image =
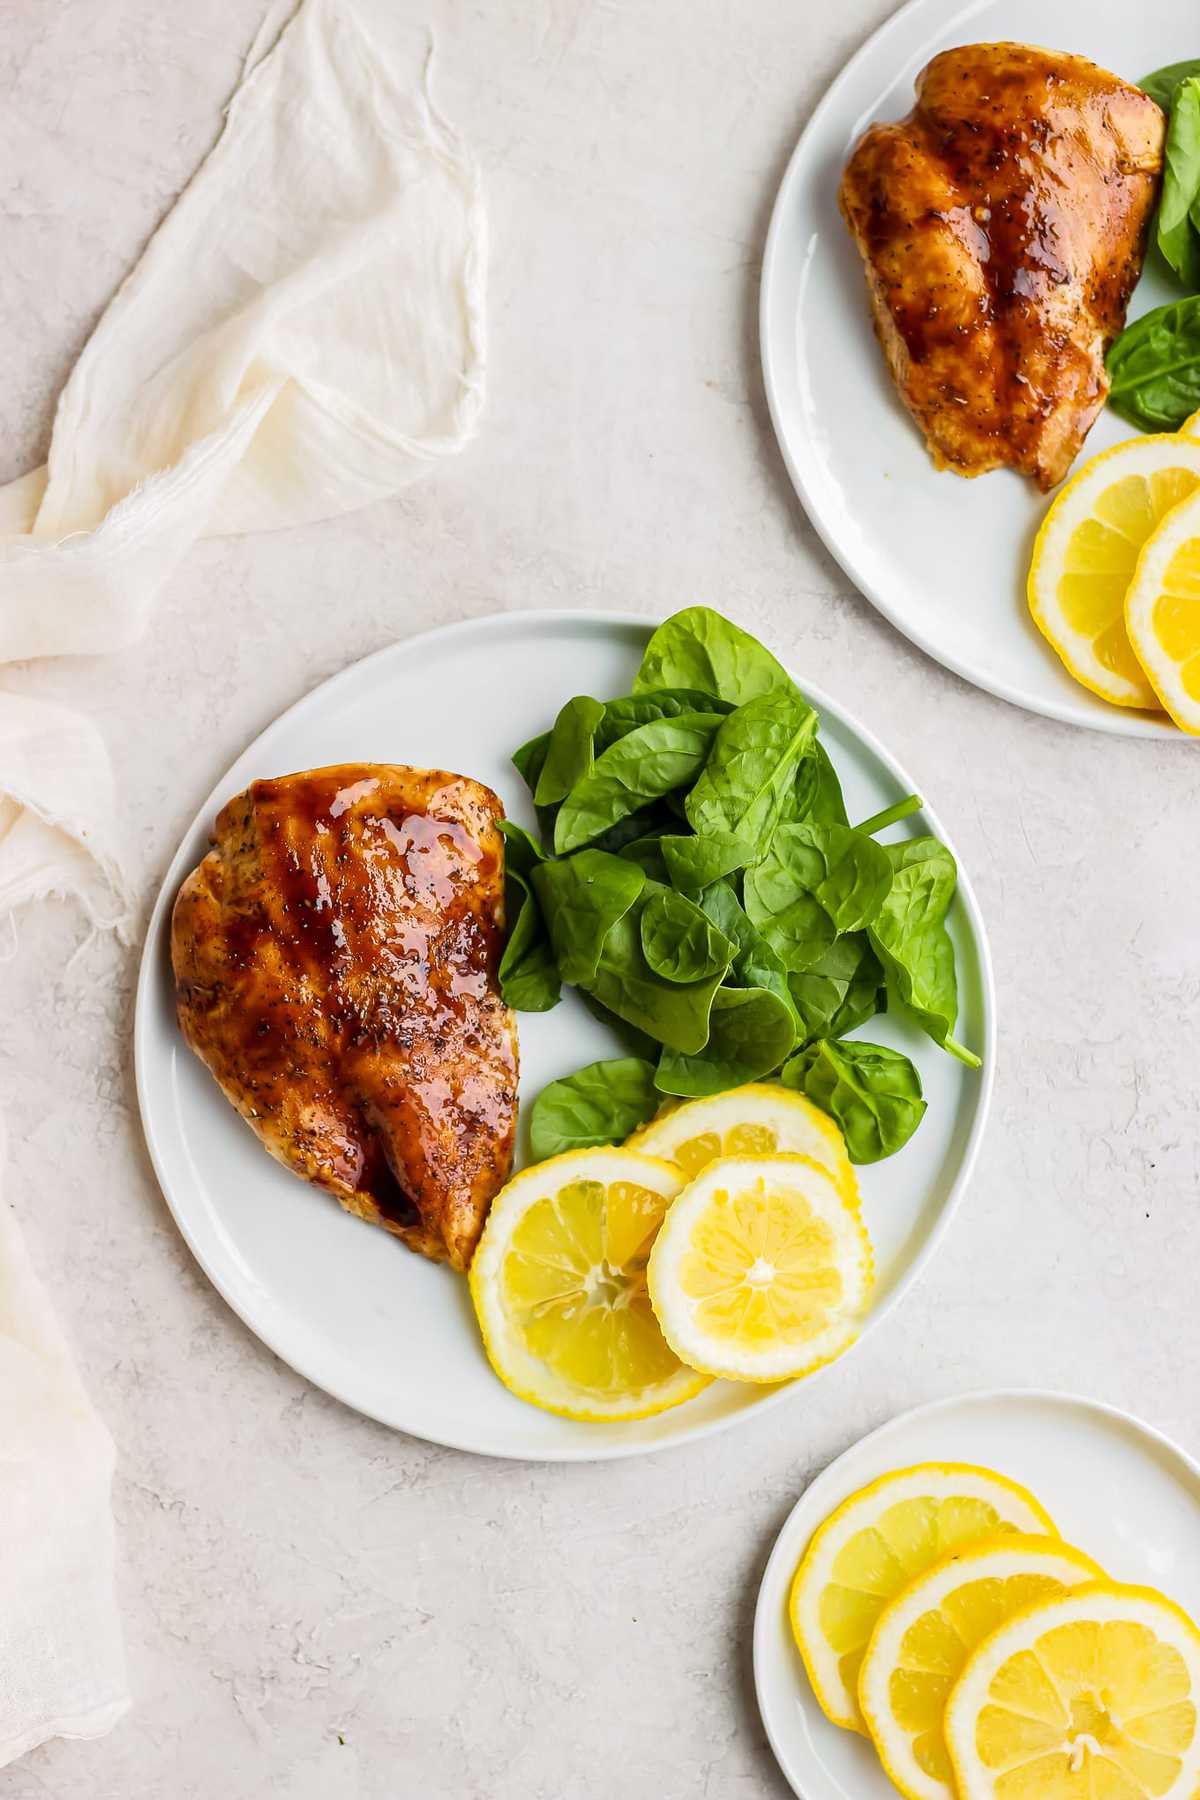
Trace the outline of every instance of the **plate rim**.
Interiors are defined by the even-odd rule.
[[[680,1428],[672,1435],[617,1444],[564,1443],[534,1450],[481,1445],[475,1435],[448,1430],[437,1435],[399,1423],[351,1397],[313,1372],[306,1356],[284,1348],[249,1317],[198,1243],[172,1199],[149,1093],[154,990],[166,948],[165,933],[191,840],[211,816],[214,799],[235,766],[259,750],[302,709],[371,665],[396,657],[418,644],[426,646],[483,631],[538,624],[550,627],[619,627],[651,633],[662,620],[627,610],[596,608],[521,608],[454,620],[392,641],[319,681],[289,705],[248,742],[213,785],[183,831],[167,863],[145,931],[136,986],[133,1034],[135,1085],[142,1133],[162,1198],[190,1254],[226,1306],[270,1353],[311,1385],[354,1412],[396,1432],[465,1453],[531,1463],[570,1463],[619,1460],[664,1451],[714,1436],[799,1397],[832,1368],[847,1360],[921,1280],[957,1215],[974,1174],[993,1100],[998,1034],[995,974],[987,929],[973,887],[938,816],[922,795],[922,811],[930,826],[955,856],[966,923],[978,957],[983,1031],[981,1083],[958,1174],[921,1249],[843,1356],[806,1378],[763,1393],[750,1408]],[[868,727],[817,684],[804,680],[800,684],[819,710],[826,707],[889,770],[911,786],[909,774]]]
[[[860,65],[895,31],[902,31],[915,17],[962,11],[963,0],[908,0],[878,26],[844,62],[817,103],[801,131],[786,166],[774,200],[764,246],[758,305],[759,349],[768,409],[776,442],[795,491],[812,526],[826,550],[867,601],[907,640],[931,659],[971,685],[1015,707],[1067,725],[1121,737],[1173,743],[1187,742],[1186,735],[1169,722],[1160,722],[1143,713],[1111,704],[1107,711],[1093,710],[1081,700],[1043,698],[1023,690],[937,647],[929,633],[902,616],[880,587],[865,577],[852,550],[843,547],[823,517],[783,423],[783,379],[775,364],[776,353],[769,319],[788,216],[796,191],[803,188],[803,164],[809,143],[851,85]]]
[[[798,1496],[777,1533],[761,1577],[756,1598],[752,1634],[752,1664],[755,1699],[761,1723],[780,1772],[800,1800],[805,1800],[803,1790],[791,1770],[790,1759],[777,1739],[764,1698],[767,1635],[778,1626],[778,1619],[772,1616],[767,1591],[777,1578],[777,1565],[785,1561],[785,1543],[796,1517],[827,1486],[832,1486],[836,1471],[851,1457],[917,1421],[960,1408],[1018,1402],[1076,1408],[1133,1431],[1182,1464],[1200,1489],[1200,1460],[1162,1430],[1115,1403],[1067,1390],[1037,1387],[991,1387],[949,1395],[900,1412],[857,1439],[817,1473]],[[789,1558],[795,1554],[793,1547],[786,1552]]]

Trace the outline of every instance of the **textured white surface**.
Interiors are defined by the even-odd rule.
[[[378,10],[439,28],[439,95],[484,162],[492,224],[491,397],[477,444],[394,503],[295,533],[203,543],[170,587],[148,641],[119,658],[6,673],[5,682],[92,708],[114,752],[146,902],[199,798],[276,711],[347,661],[422,626],[502,606],[612,604],[659,615],[697,597],[726,606],[857,711],[927,786],[972,871],[990,927],[1001,1000],[1001,1063],[989,1141],[956,1227],[920,1289],[864,1349],[799,1403],[727,1437],[628,1465],[528,1469],[433,1450],[362,1422],[277,1365],[237,1323],[191,1265],[148,1172],[134,1110],[128,1047],[134,957],[102,942],[77,955],[78,921],[63,909],[21,921],[21,960],[0,970],[0,1080],[13,1139],[12,1197],[121,1455],[116,1490],[134,1711],[102,1744],[55,1744],[0,1775],[0,1800],[541,1800],[738,1800],[787,1794],[760,1733],[748,1676],[754,1591],[774,1534],[807,1477],[867,1428],[921,1400],[983,1384],[1035,1382],[1088,1391],[1133,1408],[1197,1451],[1200,1335],[1195,1299],[1200,970],[1196,747],[1110,740],[1018,713],[942,672],[888,628],[820,551],[796,504],[766,423],[755,344],[758,257],[779,172],[816,97],[888,2],[503,0],[379,0]],[[211,140],[260,16],[256,0],[7,0],[0,23],[0,343],[0,479],[44,455],[54,396],[102,307]]]

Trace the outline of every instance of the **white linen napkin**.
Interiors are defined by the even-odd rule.
[[[114,1457],[111,1438],[90,1405],[48,1301],[28,1259],[14,1216],[0,1195],[0,1767],[52,1736],[93,1737],[108,1731],[129,1705],[120,1628],[114,1593],[114,1538],[110,1491]],[[0,1121],[0,1170],[6,1156]]]
[[[305,0],[272,49],[259,55],[273,22],[261,33],[221,138],[102,317],[59,399],[47,465],[0,491],[0,661],[118,650],[144,633],[158,591],[199,535],[270,529],[335,516],[397,491],[473,434],[484,397],[483,298],[487,238],[476,162],[421,88],[400,84],[342,0]],[[128,902],[106,761],[93,727],[63,709],[0,695],[0,907],[51,894],[77,893],[97,924],[122,919]]]
[[[484,217],[475,162],[419,85],[398,82],[341,0],[305,0],[273,48],[280,9],[263,26],[220,140],[103,316],[60,397],[47,465],[0,491],[0,661],[117,650],[144,632],[159,589],[200,534],[269,529],[336,515],[396,491],[472,435],[483,400]],[[53,1735],[92,1736],[108,1730],[128,1704],[113,1580],[112,1443],[88,1402],[10,1213],[0,1198],[0,1766]],[[108,758],[94,725],[76,712],[0,688],[0,919],[29,899],[77,896],[95,925],[125,925],[130,909]]]

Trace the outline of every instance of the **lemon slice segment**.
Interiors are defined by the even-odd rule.
[[[857,1694],[859,1672],[872,1631],[885,1606],[915,1578],[962,1546],[1008,1531],[1055,1536],[1055,1526],[1030,1492],[996,1471],[966,1464],[928,1463],[888,1473],[849,1497],[815,1533],[793,1579],[789,1609],[793,1634],[819,1705],[834,1724],[868,1735]]]
[[[730,1379],[772,1383],[806,1374],[842,1353],[856,1337],[874,1283],[871,1243],[858,1211],[829,1172],[803,1155],[721,1157],[709,1163],[673,1204],[651,1252],[648,1273],[650,1297],[667,1342],[686,1364]]]
[[[801,1154],[820,1165],[843,1187],[849,1200],[857,1199],[857,1185],[842,1134],[836,1122],[803,1095],[775,1083],[751,1083],[713,1097],[679,1104],[644,1126],[628,1140],[629,1147],[675,1162],[690,1180],[718,1157],[737,1155]]]
[[[520,1397],[548,1410],[577,1420],[618,1420],[649,1416],[686,1401],[708,1385],[708,1377],[684,1367],[665,1341],[651,1309],[646,1282],[647,1259],[663,1218],[684,1182],[676,1166],[617,1147],[570,1152],[519,1173],[495,1198],[469,1273],[469,1285],[489,1359],[501,1380]]]
[[[1129,642],[1125,621],[1125,599],[1143,546],[1169,511],[1200,486],[1200,443],[1177,434],[1158,434],[1127,441],[1093,457],[1055,498],[1036,537],[1027,585],[1028,604],[1035,622],[1075,678],[1094,692],[1119,705],[1160,710],[1160,701]]]
[[[1125,599],[1125,623],[1130,642],[1161,704],[1184,732],[1200,734],[1200,489],[1166,515],[1143,549]]]
[[[1099,1581],[1034,1605],[1014,1616],[975,1650],[950,1696],[945,1715],[946,1736],[960,1800],[1142,1800],[1193,1800],[1200,1789],[1200,1733],[1197,1728],[1197,1702],[1200,1695],[1200,1630],[1176,1605],[1154,1590]]]
[[[972,1543],[927,1570],[885,1607],[873,1630],[859,1675],[858,1691],[861,1710],[888,1776],[907,1800],[957,1800],[952,1769],[943,1731],[946,1701],[972,1650],[1018,1610],[1104,1575],[1092,1558],[1054,1538],[1013,1532]]]

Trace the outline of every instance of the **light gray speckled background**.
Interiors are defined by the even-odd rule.
[[[797,1403],[732,1436],[635,1463],[558,1469],[500,1465],[424,1446],[357,1419],[275,1362],[238,1324],[192,1266],[150,1175],[136,1117],[128,1048],[136,956],[95,944],[71,964],[80,922],[63,908],[21,921],[21,959],[0,971],[0,1081],[14,1139],[13,1197],[122,1453],[116,1497],[136,1711],[102,1744],[54,1744],[0,1775],[0,1800],[466,1800],[732,1800],[786,1792],[759,1729],[749,1678],[749,1629],[756,1584],[774,1533],[807,1477],[861,1433],[914,1402],[990,1383],[1052,1383],[1127,1405],[1200,1450],[1196,1106],[1200,1045],[1196,751],[1077,732],[1014,711],[939,670],[878,619],[819,548],[787,483],[765,415],[754,330],[759,258],[772,194],[800,124],[845,57],[889,10],[888,0],[401,0],[376,12],[439,27],[442,102],[482,155],[494,234],[491,400],[478,444],[401,500],[304,532],[202,544],[169,590],[147,643],[112,662],[68,661],[2,678],[93,707],[114,749],[146,903],[185,823],[237,751],[281,709],[349,660],[432,623],[504,607],[618,604],[658,615],[700,596],[730,609],[869,721],[930,794],[962,849],[990,924],[1002,1004],[1002,1059],[991,1131],[959,1223],[920,1289],[857,1356]],[[44,453],[55,394],[103,306],[211,140],[259,17],[260,0],[7,0],[0,15],[0,479]]]

